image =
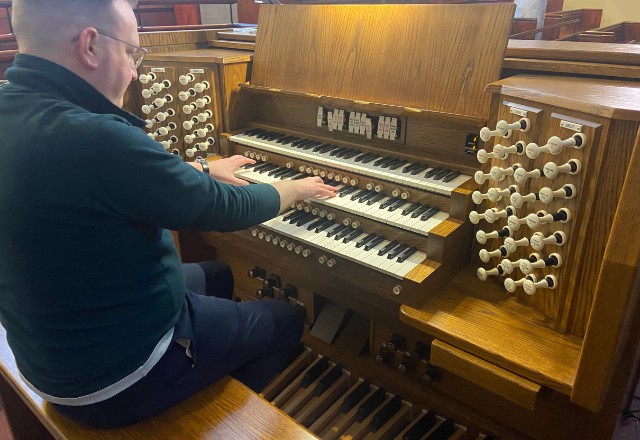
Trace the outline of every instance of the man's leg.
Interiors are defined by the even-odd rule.
[[[185,277],[187,289],[202,295],[213,296],[220,298],[231,299],[233,292],[234,284],[233,275],[229,266],[225,262],[215,260],[196,263],[186,263],[182,265]]]
[[[109,427],[123,426],[149,418],[176,404],[228,374],[235,376],[256,391],[260,391],[281,370],[292,360],[299,351],[304,321],[304,309],[282,301],[268,300],[239,303],[210,296],[200,295],[187,291],[184,313],[185,324],[194,331],[190,347],[192,358],[187,355],[184,347],[174,342],[158,363],[147,376],[119,394],[107,400],[96,404],[79,407],[63,407],[56,405],[62,413],[76,420],[96,426]]]

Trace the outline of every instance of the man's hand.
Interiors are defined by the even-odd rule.
[[[298,200],[303,200],[311,198],[328,198],[335,197],[337,188],[324,183],[320,177],[310,177],[298,180],[287,180],[273,183],[273,185],[279,193],[281,201],[280,208],[280,213],[288,208],[290,204]]]
[[[234,176],[234,171],[247,164],[256,163],[253,159],[248,158],[241,155],[235,155],[230,157],[217,160],[212,160],[207,162],[209,166],[211,177],[219,181],[239,186],[247,185],[250,183]]]

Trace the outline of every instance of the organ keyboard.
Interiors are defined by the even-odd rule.
[[[469,5],[262,6],[251,84],[241,84],[230,109],[228,129],[218,142],[224,155],[241,154],[257,162],[237,171],[237,176],[254,183],[316,175],[338,188],[337,198],[300,201],[270,221],[232,234],[180,232],[185,261],[216,256],[232,265],[238,298],[292,301],[305,307],[309,329],[304,338],[312,353],[294,363],[263,395],[321,438],[403,438],[417,425],[422,439],[440,429],[474,440],[488,431],[500,438],[609,439],[628,395],[640,339],[637,278],[640,251],[628,244],[640,241],[637,170],[640,166],[640,89],[634,84],[597,79],[520,76],[496,82],[513,11],[513,3]],[[358,421],[359,405],[341,413],[341,401],[366,381],[370,381],[369,396],[377,395],[374,409]],[[390,407],[388,423],[373,420],[386,404]]]

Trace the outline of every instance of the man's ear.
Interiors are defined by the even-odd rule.
[[[82,29],[79,35],[75,50],[81,64],[90,70],[95,70],[98,68],[97,43],[100,36],[95,28],[89,27]]]

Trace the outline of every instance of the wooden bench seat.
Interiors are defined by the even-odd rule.
[[[13,355],[8,346],[4,328],[0,327],[0,392],[15,440],[27,439],[32,440],[48,439],[67,440],[136,440],[159,439],[165,440],[214,439],[252,440],[257,439],[317,439],[314,435],[238,381],[227,377],[161,414],[143,422],[123,428],[113,429],[95,429],[72,421],[62,415],[27,388],[19,376]]]

